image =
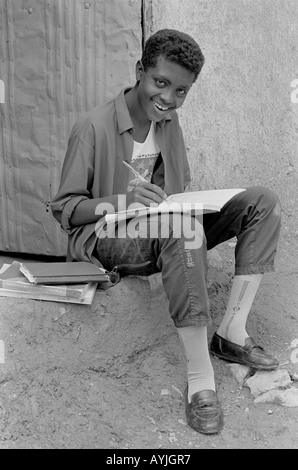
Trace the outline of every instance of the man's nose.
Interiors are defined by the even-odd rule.
[[[163,91],[160,96],[164,104],[173,104],[175,100],[174,97],[174,92],[171,90],[163,90]]]

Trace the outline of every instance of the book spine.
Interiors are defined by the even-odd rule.
[[[66,286],[48,286],[40,284],[36,284],[24,283],[15,281],[7,280],[0,280],[0,288],[14,290],[31,293],[42,294],[47,294],[55,296],[64,297],[71,297],[81,299],[85,291],[85,288],[79,290],[77,289]]]
[[[51,285],[74,284],[84,284],[92,282],[105,282],[109,280],[109,276],[100,276],[102,277],[94,276],[84,276],[81,278],[76,277],[78,276],[72,276],[70,277],[40,277],[36,278],[36,283],[33,285],[40,285],[42,284]]]
[[[91,305],[93,298],[93,296],[89,296],[88,298],[83,297],[81,298],[76,298],[65,296],[66,297],[61,297],[49,294],[30,292],[21,291],[6,289],[0,289],[0,296],[18,298],[22,298],[36,300],[42,300],[56,302],[60,302],[80,304],[84,304]]]

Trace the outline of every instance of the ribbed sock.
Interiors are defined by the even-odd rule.
[[[245,346],[245,339],[249,336],[246,330],[246,322],[256,294],[262,279],[263,274],[254,274],[250,275],[235,275],[232,285],[229,299],[225,314],[218,330],[217,331],[218,335],[241,346]]]
[[[207,335],[207,327],[202,327],[191,326],[179,328],[177,330],[183,346],[187,362],[188,388],[188,401],[191,402],[191,396],[195,393],[204,390],[215,390],[215,384],[213,367],[210,358]]]

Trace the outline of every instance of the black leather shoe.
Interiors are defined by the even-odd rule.
[[[241,346],[234,343],[223,338],[216,333],[215,333],[212,338],[210,345],[210,352],[214,355],[222,359],[224,359],[230,362],[235,362],[259,370],[274,370],[280,365],[275,357],[265,352],[263,348],[255,343],[255,341],[250,337],[246,338],[245,342],[245,346]]]
[[[223,428],[224,421],[221,407],[216,394],[213,390],[204,390],[193,394],[190,403],[188,401],[188,388],[185,389],[185,408],[187,421],[188,425],[198,432],[205,434],[219,434]]]

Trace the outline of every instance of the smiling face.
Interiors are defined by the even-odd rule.
[[[138,62],[136,72],[136,77],[138,81],[137,94],[138,106],[143,119],[149,119],[150,121],[157,122],[161,120],[170,112],[181,107],[195,79],[195,74],[185,68],[174,62],[167,60],[163,56],[159,56],[156,67],[151,67],[145,72],[140,61]]]

